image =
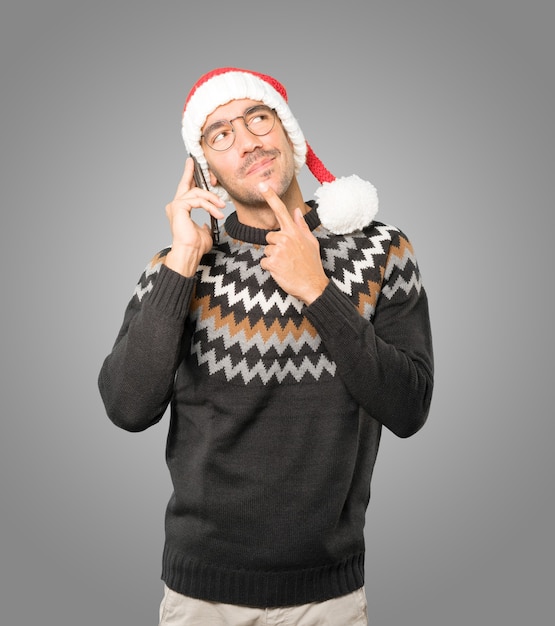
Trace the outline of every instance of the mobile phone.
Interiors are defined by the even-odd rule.
[[[203,172],[201,167],[196,158],[192,156],[194,164],[194,179],[196,186],[203,189],[208,190],[208,186]],[[217,219],[210,215],[210,220],[212,237],[213,243],[217,245],[219,242],[219,235],[220,237],[219,227]]]

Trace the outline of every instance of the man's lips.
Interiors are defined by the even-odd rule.
[[[251,167],[249,167],[246,173],[247,176],[258,172],[261,170],[266,169],[272,165],[274,157],[270,158],[265,158],[255,162]]]

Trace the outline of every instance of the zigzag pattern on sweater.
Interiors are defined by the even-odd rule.
[[[326,376],[334,377],[336,365],[322,349],[321,339],[312,325],[304,316],[302,302],[281,290],[268,273],[259,266],[264,253],[263,248],[225,238],[216,251],[209,253],[199,267],[196,293],[189,312],[195,328],[192,341],[192,352],[201,368],[206,367],[210,376],[242,384],[294,383],[308,377],[318,380]]]
[[[303,313],[303,303],[282,291],[267,272],[261,269],[260,261],[264,253],[263,247],[234,240],[224,235],[219,246],[207,255],[198,269],[196,288],[189,315],[193,327],[191,354],[200,369],[216,379],[239,384],[294,384],[304,379],[321,380],[335,375],[336,365],[327,353],[319,335]],[[375,223],[365,231],[344,237],[333,235],[321,227],[314,231],[320,242],[322,261],[327,274],[352,301],[361,315],[371,321],[380,295],[390,300],[396,297],[408,297],[411,291],[420,292],[421,282],[412,246],[397,228],[379,223]],[[139,301],[150,291],[166,250],[155,256],[143,274],[135,291]]]
[[[170,248],[166,248],[155,255],[147,265],[142,274],[134,290],[133,295],[135,297],[141,302],[144,296],[152,290],[154,281],[157,274],[159,273],[163,260]]]
[[[390,252],[384,276],[386,283],[383,287],[382,291],[385,297],[391,300],[395,295],[398,290],[403,290],[407,296],[413,288],[419,294],[422,288],[421,277],[419,271],[417,271],[417,262],[414,253],[413,247],[407,239],[403,237],[399,237],[399,243],[396,245],[392,244],[389,249]],[[391,283],[394,272],[398,274],[394,281]]]

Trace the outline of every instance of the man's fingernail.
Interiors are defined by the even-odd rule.
[[[268,190],[268,186],[267,183],[263,182],[258,183],[258,187],[261,192],[265,192]]]

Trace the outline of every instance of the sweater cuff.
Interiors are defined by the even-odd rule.
[[[319,298],[313,301],[310,305],[305,308],[305,314],[315,327],[320,335],[324,340],[340,333],[344,330],[346,325],[350,328],[354,325],[360,316],[357,310],[347,295],[342,292],[331,279],[326,288]]]
[[[162,264],[159,271],[159,275],[154,282],[153,287],[148,298],[148,305],[156,309],[160,314],[171,317],[178,318],[183,318],[187,315],[196,281],[196,277],[185,277]]]

